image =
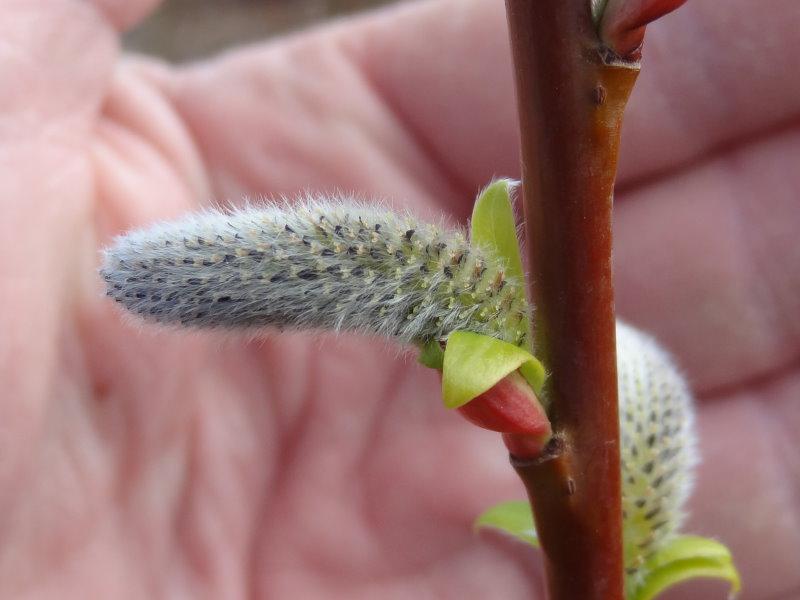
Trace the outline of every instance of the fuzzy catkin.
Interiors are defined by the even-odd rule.
[[[693,472],[698,460],[693,403],[686,383],[665,351],[649,336],[624,323],[617,322],[617,343],[621,458],[624,558],[629,595],[640,581],[643,574],[641,568],[648,557],[677,532],[684,519],[684,505],[689,496],[693,481]]]
[[[204,213],[121,236],[105,253],[101,274],[107,283],[109,295],[131,312],[157,322],[209,328],[235,328],[322,329],[368,333],[414,344],[445,339],[453,330],[469,330],[520,345],[526,343],[527,306],[522,282],[505,276],[503,262],[484,249],[470,247],[462,231],[450,231],[387,211],[334,201],[307,201],[291,206]]]
[[[450,231],[384,210],[332,201],[309,201],[292,206],[205,213],[120,236],[106,252],[101,272],[111,296],[130,311],[155,322],[207,328],[246,329],[266,328],[347,330],[394,338],[407,344],[443,340],[454,330],[472,331],[521,345],[527,344],[529,310],[522,282],[505,276],[503,262],[486,249],[471,246],[462,231]],[[629,594],[642,579],[642,565],[681,525],[697,459],[692,401],[686,384],[667,355],[652,338],[623,323],[617,323],[617,343],[621,453],[624,560]]]

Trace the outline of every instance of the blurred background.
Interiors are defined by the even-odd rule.
[[[158,10],[138,27],[126,35],[124,44],[127,49],[157,56],[173,62],[182,62],[211,55],[231,45],[257,41],[280,34],[300,29],[319,21],[390,3],[393,0],[165,0]]]

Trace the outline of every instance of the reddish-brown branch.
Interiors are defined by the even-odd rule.
[[[531,294],[536,307],[536,352],[549,371],[546,400],[557,437],[550,456],[534,462],[512,461],[529,493],[546,562],[551,600],[623,600],[618,412],[611,254],[611,208],[622,112],[639,69],[634,64],[607,64],[592,20],[588,0],[506,0],[515,69],[521,133],[526,230],[531,272]]]

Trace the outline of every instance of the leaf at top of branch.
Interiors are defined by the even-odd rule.
[[[474,524],[476,530],[488,528],[498,530],[534,547],[539,547],[539,542],[532,515],[530,504],[526,501],[507,501],[491,507],[478,516]]]
[[[711,539],[688,535],[674,538],[654,553],[647,561],[642,569],[643,579],[635,585],[629,585],[627,600],[651,600],[667,589],[681,582],[696,578],[713,578],[725,580],[730,583],[731,597],[735,596],[740,590],[740,576],[733,562],[730,551],[721,543]]]
[[[638,60],[644,37],[646,25],[674,10],[687,0],[590,0],[593,17],[599,29],[600,38],[615,54],[624,59]]]

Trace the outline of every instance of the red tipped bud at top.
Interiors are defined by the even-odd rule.
[[[622,58],[634,60],[639,58],[644,37],[645,29],[647,24],[674,10],[687,0],[608,0],[600,20],[600,36],[604,43]]]
[[[491,388],[458,409],[469,421],[483,428],[502,433],[507,446],[514,455],[520,458],[531,458],[538,454],[550,438],[552,434],[550,422],[541,404],[530,386],[517,370],[502,379]]]

